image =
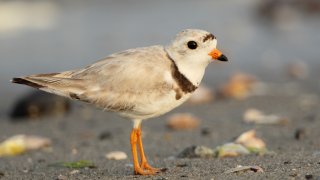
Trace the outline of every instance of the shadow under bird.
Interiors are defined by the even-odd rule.
[[[84,68],[57,73],[39,74],[16,78],[11,79],[13,83],[23,84],[51,93],[86,102],[108,111],[116,112],[123,117],[130,119],[133,123],[133,128],[130,137],[135,174],[146,175],[155,174],[162,170],[149,166],[144,152],[141,135],[141,121],[161,115],[184,103],[198,87],[204,75],[206,66],[213,60],[228,61],[227,57],[216,48],[217,40],[215,36],[207,31],[195,29],[188,29],[180,32],[170,44],[166,46],[159,45],[132,49],[112,54],[105,58],[95,63]],[[140,163],[138,159],[138,151],[140,155]]]

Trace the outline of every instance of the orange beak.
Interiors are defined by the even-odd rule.
[[[208,55],[209,55],[213,58],[212,59],[223,61],[228,61],[228,58],[223,54],[222,53],[222,52],[217,49],[215,49],[211,51]]]

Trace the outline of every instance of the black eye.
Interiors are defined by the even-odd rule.
[[[187,44],[189,49],[196,49],[198,45],[197,44],[195,41],[189,41]]]

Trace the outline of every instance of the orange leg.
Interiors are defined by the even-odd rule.
[[[144,150],[142,142],[141,130],[141,126],[139,126],[138,129],[137,133],[137,137],[140,153],[141,163],[140,165],[142,169],[145,169],[150,171],[156,173],[160,172],[160,169],[154,168],[148,164],[144,151]]]
[[[134,174],[139,175],[152,175],[156,173],[155,171],[147,170],[139,165],[137,150],[137,148],[136,146],[138,142],[138,134],[139,130],[141,135],[141,131],[142,130],[133,128],[132,133],[131,131],[130,141],[132,149],[133,162],[134,168]]]

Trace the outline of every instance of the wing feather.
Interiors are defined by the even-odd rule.
[[[170,73],[170,66],[171,64],[169,59],[167,59],[162,47],[158,46],[154,46],[152,47],[130,50],[110,56],[88,67],[73,74],[71,78],[80,79],[85,79],[88,84],[86,86],[87,88],[85,92],[79,96],[81,100],[96,104],[98,106],[109,110],[122,111],[137,110],[138,107],[146,103],[152,103],[151,101],[161,97],[167,94],[173,89],[173,85],[165,80],[164,73]]]
[[[114,54],[83,69],[62,72],[58,73],[42,74],[33,75],[19,78],[14,78],[11,82],[24,84],[52,93],[94,104],[101,108],[113,111],[122,111],[126,112],[131,111],[141,115],[145,114],[152,113],[144,110],[144,108],[167,95],[173,88],[174,84],[164,76],[171,73],[171,61],[167,57],[163,47],[159,46],[152,46],[150,47],[133,49]]]

